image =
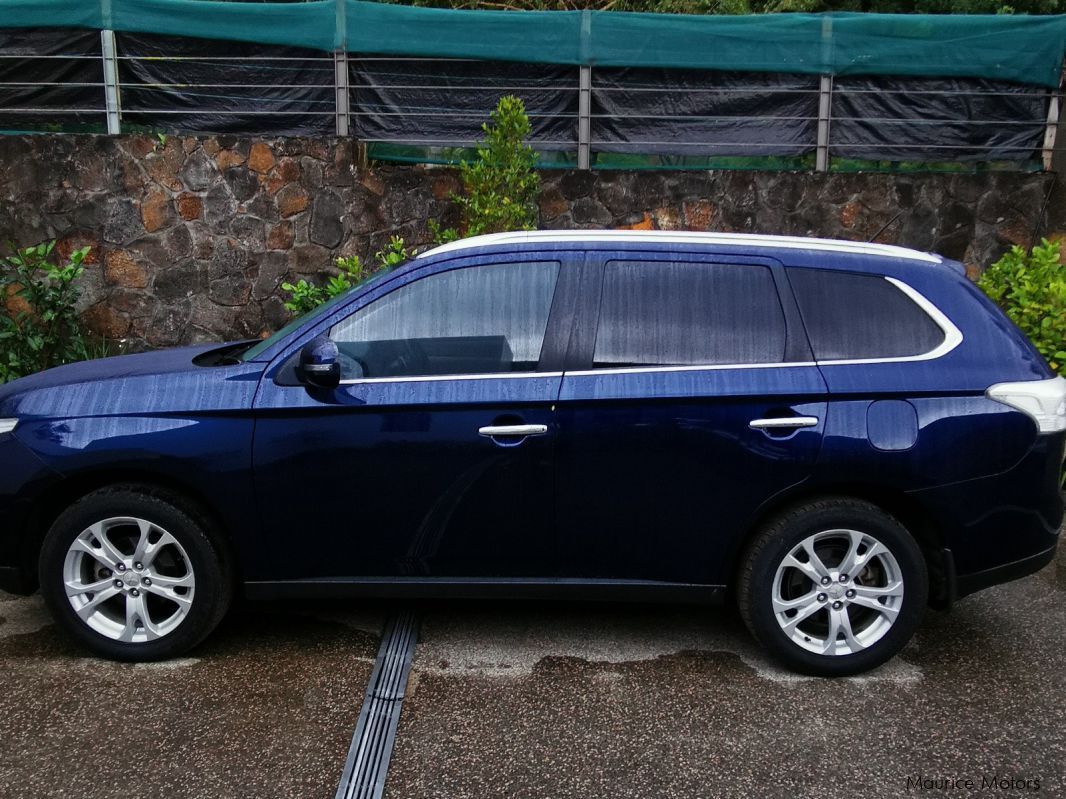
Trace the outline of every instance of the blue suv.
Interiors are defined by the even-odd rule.
[[[545,231],[479,237],[438,247],[354,289],[262,341],[178,349],[70,365],[0,386],[0,587],[25,594],[39,586],[60,627],[97,654],[127,661],[170,657],[199,643],[222,618],[235,591],[251,598],[327,596],[573,597],[607,599],[721,600],[732,595],[753,635],[789,667],[822,676],[856,673],[884,662],[906,645],[928,604],[943,607],[978,589],[1032,573],[1053,558],[1063,511],[1060,484],[1066,426],[1066,387],[1025,338],[965,277],[960,264],[898,247],[798,238],[685,233]]]

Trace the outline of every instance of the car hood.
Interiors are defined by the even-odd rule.
[[[197,365],[193,360],[221,347],[216,344],[156,351],[69,364],[16,380],[0,387],[0,418],[68,418],[84,416],[163,414],[230,411],[250,408],[265,363],[206,366]]]

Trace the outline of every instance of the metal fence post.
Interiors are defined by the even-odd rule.
[[[348,56],[346,51],[339,50],[334,52],[335,78],[335,102],[336,118],[335,125],[336,135],[340,137],[349,137],[350,125],[350,106],[349,83]]]
[[[1066,82],[1066,65],[1060,75],[1060,80],[1057,90],[1052,94],[1049,104],[1042,153],[1043,169],[1050,172],[1053,168],[1054,154],[1058,128],[1060,119],[1062,93]]]
[[[816,155],[816,172],[827,172],[829,167],[829,143],[833,79],[832,75],[823,75],[820,79]]]
[[[579,73],[578,141],[577,166],[579,170],[589,170],[591,162],[591,66],[579,66]]]
[[[107,131],[109,135],[116,135],[121,132],[120,119],[120,107],[119,84],[116,51],[115,36],[112,30],[105,29],[100,32],[101,38],[103,77],[105,93],[105,104],[107,124]]]

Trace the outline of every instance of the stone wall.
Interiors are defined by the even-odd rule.
[[[371,256],[395,234],[416,245],[429,243],[428,219],[454,224],[456,212],[448,197],[459,185],[454,170],[416,167],[356,168],[351,140],[196,137],[0,136],[0,239],[24,245],[55,237],[62,253],[87,244],[92,247],[84,283],[84,317],[95,331],[135,348],[264,335],[287,321],[280,284],[286,280],[321,275],[338,255]],[[1029,245],[1055,178],[1038,174],[818,175],[803,173],[708,172],[546,172],[542,175],[541,227],[679,229],[796,234],[883,241],[932,250],[965,261],[974,275],[1013,243]]]

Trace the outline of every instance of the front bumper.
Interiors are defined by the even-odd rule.
[[[34,529],[31,520],[36,504],[46,489],[59,481],[59,475],[47,467],[42,460],[12,434],[0,434],[0,590],[25,595],[36,589],[36,555],[42,531]]]
[[[0,570],[0,591],[21,595],[29,595],[36,589],[36,583],[23,568],[15,566],[2,566]]]

